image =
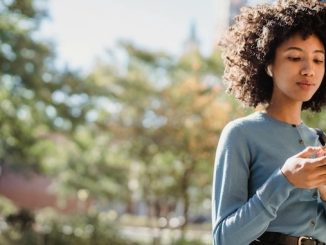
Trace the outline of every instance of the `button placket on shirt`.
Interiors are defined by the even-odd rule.
[[[291,126],[296,129],[296,131],[299,137],[298,142],[300,145],[304,145],[304,142],[302,138],[299,130],[297,125],[293,124]]]
[[[311,219],[310,224],[313,228],[316,224],[317,223],[313,220],[312,221]]]
[[[291,126],[295,128],[297,132],[299,137],[298,142],[301,145],[305,145],[305,143],[302,138],[301,134],[298,127],[295,125],[293,125]],[[311,227],[314,229],[316,224],[315,220],[311,219],[313,220],[309,220],[311,221],[309,222]],[[312,194],[312,198],[315,199],[319,198],[318,197],[318,195],[317,191],[314,191]]]
[[[312,195],[313,199],[317,199],[318,198],[318,194],[317,191],[314,191]]]

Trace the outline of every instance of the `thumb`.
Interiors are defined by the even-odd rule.
[[[308,147],[306,148],[302,151],[295,155],[296,157],[303,158],[309,158],[314,154],[315,154],[321,150],[321,147]]]

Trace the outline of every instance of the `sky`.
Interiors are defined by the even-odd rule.
[[[204,54],[210,52],[213,48],[216,38],[216,27],[217,23],[216,14],[216,0],[48,0],[47,8],[49,12],[50,18],[44,22],[41,27],[41,33],[44,38],[50,39],[54,42],[58,65],[63,66],[67,65],[71,68],[82,70],[89,70],[97,57],[105,57],[106,51],[109,49],[114,51],[119,40],[128,40],[142,48],[158,51],[164,51],[173,55],[181,53],[184,43],[189,36],[191,23],[195,23],[201,49]]]

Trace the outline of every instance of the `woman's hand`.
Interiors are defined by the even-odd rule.
[[[285,163],[281,169],[282,172],[291,184],[298,188],[304,188],[308,189],[317,188],[323,192],[321,194],[323,199],[326,199],[326,187],[323,186],[326,185],[326,156],[324,156],[324,151],[322,147],[307,147],[306,149],[299,153],[289,158]],[[311,157],[314,156],[314,158]]]
[[[322,185],[318,187],[318,189],[321,199],[326,202],[326,185]]]

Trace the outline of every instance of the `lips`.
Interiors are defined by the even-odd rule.
[[[296,84],[302,88],[304,89],[308,89],[314,87],[315,85],[315,83],[305,80],[303,80],[296,83]]]

